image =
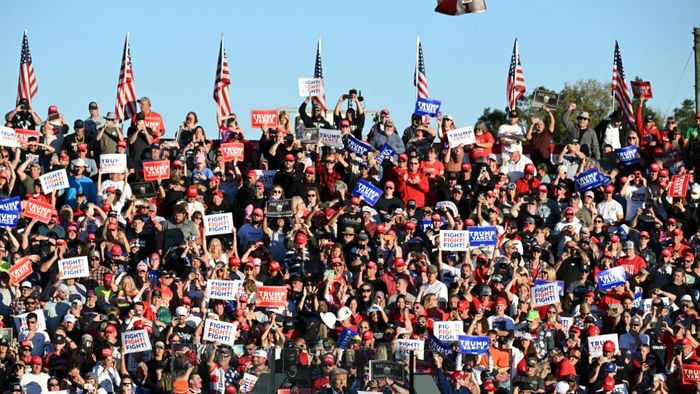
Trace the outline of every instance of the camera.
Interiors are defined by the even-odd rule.
[[[27,111],[29,110],[29,106],[27,105],[22,105],[20,106],[21,110],[26,111]]]
[[[361,102],[365,101],[364,100],[363,96],[361,94],[361,90],[358,94],[358,91],[355,89],[350,89],[348,93],[349,94],[344,94],[342,97],[343,100],[348,100],[352,98],[352,95],[359,95],[358,96],[358,100]]]
[[[683,351],[683,346],[679,344],[679,345],[674,346],[673,351],[673,355],[676,356],[681,355]]]

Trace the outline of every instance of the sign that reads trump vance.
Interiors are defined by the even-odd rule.
[[[318,131],[318,145],[323,146],[331,147],[337,149],[342,149],[344,146],[341,131],[339,130],[319,128]]]
[[[619,266],[607,270],[601,271],[597,274],[597,280],[600,291],[606,291],[614,287],[620,286],[625,284],[626,280],[626,273],[623,266]]]
[[[24,203],[24,211],[25,217],[32,219],[35,218],[39,221],[45,223],[49,223],[51,216],[55,209],[53,205],[46,203],[42,201],[30,198]]]
[[[27,255],[15,261],[14,265],[7,270],[12,282],[19,285],[21,281],[28,276],[33,272],[32,260]]]
[[[207,215],[204,216],[204,223],[205,235],[209,236],[212,235],[227,234],[231,234],[233,229],[233,220],[231,211],[226,213]]]
[[[40,180],[41,184],[44,194],[48,194],[55,190],[61,190],[69,187],[68,177],[65,169],[60,169],[40,176]]]
[[[16,133],[13,129],[4,126],[0,126],[0,146],[11,147],[13,148],[21,146],[18,142]]]
[[[474,336],[460,335],[457,341],[460,353],[463,354],[479,355],[483,355],[488,354],[490,347],[490,337],[486,336]]]
[[[359,156],[365,156],[370,149],[372,149],[370,145],[364,142],[359,140],[352,135],[348,135],[344,141],[344,146],[346,151],[352,152]]]
[[[0,228],[16,228],[17,224],[20,214],[20,212],[16,211],[4,211],[0,210]]]
[[[256,305],[259,307],[281,307],[283,308],[287,306],[287,288],[283,286],[260,286],[257,288],[256,299]]]
[[[20,196],[16,196],[11,198],[0,200],[0,211],[13,212],[17,212],[21,211]]]
[[[251,127],[255,128],[264,127],[276,128],[277,126],[278,115],[277,110],[251,110]]]
[[[446,131],[447,138],[449,142],[450,147],[456,147],[460,145],[468,145],[476,143],[475,135],[473,126],[470,126],[461,128],[457,129]]]
[[[238,288],[238,284],[236,281],[226,280],[220,280],[208,279],[207,284],[206,293],[208,298],[214,299],[227,300],[235,300],[237,294]]]
[[[214,342],[219,342],[233,346],[235,342],[238,325],[238,322],[231,323],[210,319],[206,319],[204,328],[203,339]]]
[[[157,161],[151,161],[143,162],[142,164],[144,175],[144,181],[154,181],[166,179],[170,178],[170,164],[168,160],[161,160]]]
[[[237,161],[242,162],[244,159],[244,144],[237,142],[232,142],[230,143],[225,143],[221,144],[221,150],[222,158],[226,161]]]
[[[422,98],[418,98],[416,102],[415,109],[414,113],[421,115],[426,115],[432,117],[437,117],[440,110],[441,104],[441,100],[433,100]]]
[[[469,226],[467,229],[469,233],[469,247],[484,247],[495,246],[497,242],[497,228],[494,226]]]
[[[619,350],[618,334],[607,334],[589,337],[588,338],[588,343],[589,355],[593,357],[599,357],[603,355],[603,346],[607,341],[611,341],[615,346],[615,351]]]
[[[134,330],[126,331],[121,334],[121,342],[124,349],[124,354],[136,353],[148,351],[152,349],[150,340],[146,329],[142,329],[138,330]]]
[[[531,291],[532,293],[531,297],[533,301],[535,307],[538,307],[546,305],[556,304],[560,302],[558,286],[557,282],[547,282],[549,283],[534,286]]]
[[[59,273],[61,279],[79,278],[88,277],[89,275],[89,269],[88,260],[87,256],[82,256],[60,260],[58,263]]]
[[[604,179],[602,173],[599,172],[597,168],[592,168],[581,173],[575,177],[574,182],[577,190],[582,193],[600,186],[604,183]]]
[[[103,174],[118,173],[124,173],[126,169],[127,165],[126,154],[101,154],[100,157],[100,169]]]
[[[383,190],[375,186],[369,182],[364,180],[359,180],[354,189],[352,193],[353,196],[358,196],[368,204],[371,206],[374,206],[383,193]]]
[[[468,247],[468,240],[469,232],[466,230],[441,230],[439,238],[440,240],[439,249],[443,251],[466,251]]]

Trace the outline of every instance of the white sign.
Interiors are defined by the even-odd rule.
[[[246,373],[244,373],[244,375],[240,382],[240,392],[244,394],[251,393],[258,379],[258,377],[252,374]]]
[[[19,333],[27,331],[27,327],[26,320],[27,316],[30,312],[28,312],[23,314],[14,316],[14,321],[15,327]],[[46,330],[46,325],[44,313],[42,309],[38,309],[34,312],[37,316],[37,330]]]
[[[342,135],[340,130],[319,128],[318,133],[319,140],[318,142],[320,146],[325,146],[340,149],[345,148],[342,139]]]
[[[461,128],[447,131],[446,134],[450,147],[456,147],[460,145],[467,145],[476,143],[475,135],[473,126],[469,126]]]
[[[59,260],[58,264],[59,274],[60,279],[83,278],[89,276],[89,268],[88,259],[86,255],[77,257]]]
[[[48,194],[55,190],[61,190],[69,187],[68,177],[65,169],[61,169],[40,176],[40,180],[41,184],[44,194]]]
[[[230,323],[216,320],[206,319],[202,339],[213,342],[218,342],[232,346],[234,345],[236,338],[238,322]]]
[[[439,339],[444,342],[450,342],[457,341],[460,335],[464,335],[463,329],[463,325],[462,321],[438,321],[434,323],[434,328],[433,326],[434,335]]]
[[[212,235],[227,234],[231,234],[233,230],[233,219],[231,211],[226,213],[207,215],[204,216],[204,227],[205,235],[209,236]]]
[[[556,304],[560,302],[559,295],[558,282],[550,282],[548,283],[534,286],[531,291],[531,298],[535,307],[540,307],[540,306]]]
[[[410,351],[413,350],[414,354],[417,358],[422,360],[424,357],[424,340],[404,339],[398,339],[396,343],[396,359],[401,360],[407,356],[408,356]]]
[[[206,293],[208,298],[214,299],[227,300],[235,300],[238,290],[244,288],[240,284],[240,280],[235,281],[229,280],[220,280],[208,279],[207,284]]]
[[[315,96],[324,96],[324,84],[322,78],[298,78],[298,89],[300,97]]]
[[[100,169],[103,174],[120,173],[125,173],[127,166],[126,154],[100,154]]]
[[[440,230],[439,236],[440,240],[439,249],[442,251],[466,251],[468,247],[468,240],[469,236],[467,230]]]
[[[0,146],[9,147],[19,147],[20,145],[18,142],[17,136],[14,129],[4,126],[0,126]]]
[[[603,355],[603,345],[608,341],[612,341],[615,346],[615,351],[619,350],[618,334],[606,334],[590,337],[588,337],[588,347],[590,356],[595,357],[599,357]]]
[[[121,343],[124,348],[124,354],[136,353],[148,351],[152,350],[150,340],[146,329],[142,329],[138,330],[134,330],[126,331],[121,333]]]
[[[562,328],[561,328],[565,335],[568,337],[570,328],[572,327],[574,319],[573,317],[564,317],[560,316],[559,319],[559,324],[561,324]]]

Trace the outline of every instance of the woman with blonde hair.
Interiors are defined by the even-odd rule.
[[[209,247],[205,249],[205,257],[208,263],[208,267],[214,267],[219,262],[227,262],[228,258],[227,254],[223,250],[221,242],[218,238],[212,238],[209,242]],[[206,242],[206,237],[202,237],[203,241]]]

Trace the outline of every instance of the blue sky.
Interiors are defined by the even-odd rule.
[[[505,81],[514,37],[518,37],[528,93],[540,84],[559,91],[565,83],[587,78],[610,81],[614,40],[619,40],[628,80],[636,76],[651,81],[655,98],[649,103],[663,114],[686,98],[693,98],[693,61],[681,74],[692,49],[692,27],[700,25],[700,1],[600,0],[583,1],[545,0],[517,1],[487,0],[488,10],[485,14],[450,17],[434,13],[435,0],[384,1],[358,0],[343,3],[325,0],[287,1],[168,1],[134,2],[128,8],[113,2],[77,1],[54,3],[31,1],[7,3],[0,43],[4,61],[0,64],[1,110],[9,111],[15,102],[22,31],[27,28],[39,89],[32,103],[43,118],[49,105],[56,104],[68,120],[87,117],[87,103],[94,100],[100,104],[103,115],[114,107],[121,52],[126,32],[130,32],[137,96],[150,96],[154,110],[162,114],[170,137],[190,109],[196,111],[210,138],[215,135],[215,108],[212,95],[220,33],[224,33],[232,76],[231,103],[249,137],[258,137],[259,131],[250,129],[249,110],[299,105],[297,77],[312,77],[317,37],[323,39],[323,60],[328,106],[333,107],[339,95],[351,88],[361,89],[368,109],[389,108],[400,129],[407,125],[416,97],[412,83],[417,35],[422,38],[430,96],[443,101],[443,112],[453,114],[458,125],[472,124],[485,107],[505,107]]]

